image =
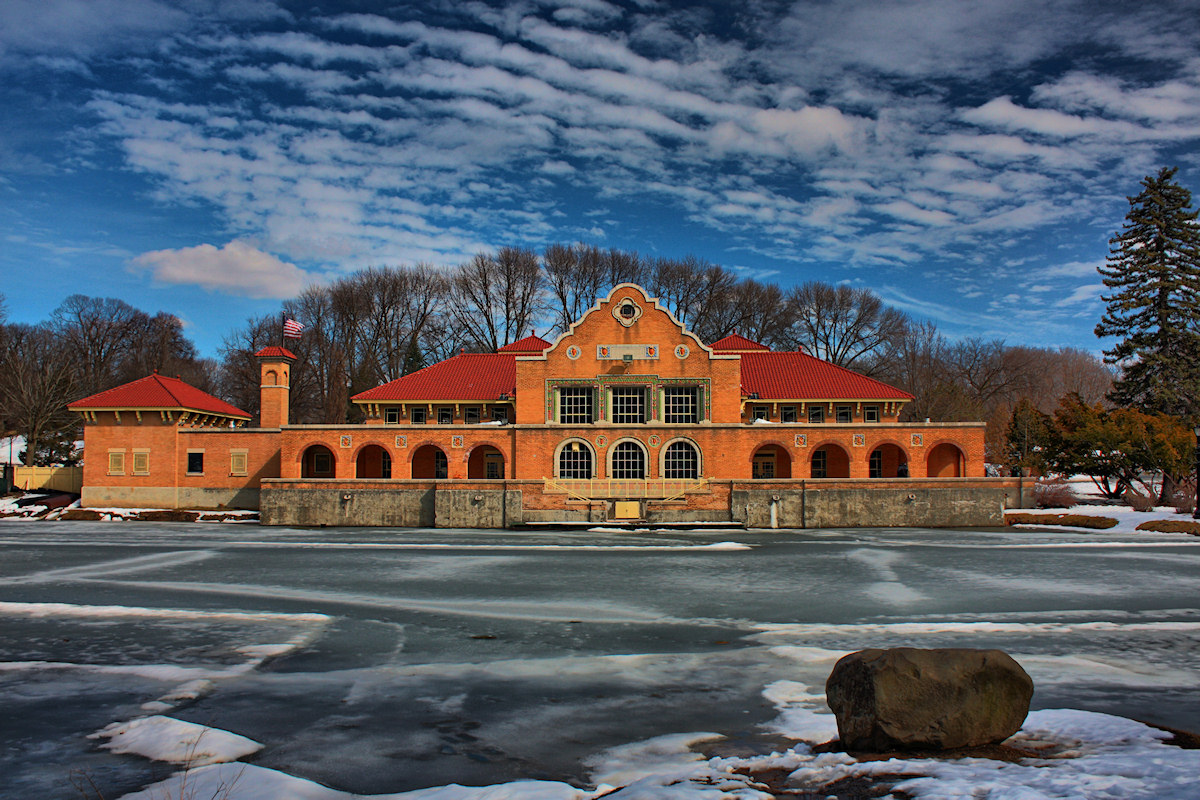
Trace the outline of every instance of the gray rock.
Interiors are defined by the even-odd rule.
[[[849,654],[838,661],[826,682],[827,701],[836,716],[840,738],[846,750],[860,752],[885,752],[891,750],[947,749],[997,743],[1016,732],[1025,721],[1033,691],[1033,681],[1019,664],[1001,650],[893,648],[864,650]]]

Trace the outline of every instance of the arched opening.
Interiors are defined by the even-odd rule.
[[[273,370],[268,370],[265,375],[265,379],[264,381],[265,385],[272,386],[277,385],[278,381],[277,373]]]
[[[871,452],[868,463],[868,475],[872,478],[886,478],[909,477],[909,472],[906,453],[898,446],[889,442],[881,445]]]
[[[811,478],[849,478],[849,457],[847,452],[839,446],[834,444],[828,444],[822,446],[814,451],[811,458]]]
[[[413,452],[411,466],[413,479],[443,479],[448,477],[448,460],[446,454],[439,448],[433,445],[427,444],[419,447]]]
[[[679,440],[671,443],[664,448],[662,460],[662,477],[666,479],[697,479],[700,475],[700,459],[699,450],[691,441]]]
[[[932,478],[951,477],[964,477],[964,457],[962,451],[952,443],[944,442],[931,449],[927,457],[927,476]]]
[[[611,450],[609,476],[613,479],[623,479],[644,480],[646,476],[646,454],[640,443],[630,440],[624,440],[615,445]]]
[[[563,443],[559,448],[556,461],[557,477],[564,479],[590,479],[594,477],[594,460],[592,451],[588,443],[578,440],[572,440]]]
[[[302,455],[301,464],[301,478],[333,478],[335,474],[335,461],[332,452],[323,445],[315,444],[307,448]]]
[[[356,460],[356,478],[362,478],[375,479],[392,477],[392,460],[390,454],[381,446],[372,444],[364,447],[360,451]]]
[[[791,478],[791,457],[783,447],[775,444],[761,446],[754,454],[752,462],[752,478],[757,479]]]
[[[492,480],[505,478],[505,462],[503,454],[495,447],[488,445],[482,445],[472,450],[468,459],[467,470],[467,478],[472,479]]]

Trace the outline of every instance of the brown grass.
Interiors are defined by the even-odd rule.
[[[1017,512],[1006,512],[1005,519],[1007,525],[1026,524],[1049,526],[1060,526],[1079,527],[1093,529],[1106,529],[1114,527],[1118,524],[1117,520],[1112,518],[1077,514],[1036,514]]]
[[[1135,530],[1170,533],[1185,533],[1200,536],[1200,522],[1189,520],[1149,520],[1138,525]]]

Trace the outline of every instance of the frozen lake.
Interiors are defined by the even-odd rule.
[[[0,533],[0,797],[79,798],[69,773],[113,799],[176,771],[174,766],[104,749],[94,734],[110,724],[158,714],[246,736],[265,746],[246,761],[353,793],[378,794],[453,783],[490,784],[531,777],[587,785],[589,757],[614,746],[665,734],[712,731],[745,749],[769,748],[781,691],[821,693],[831,664],[847,650],[898,645],[1000,647],[1012,653],[1035,679],[1034,708],[1084,708],[1199,732],[1200,541],[1180,536],[924,530],[561,532],[343,529],[297,530],[234,524],[74,523],[3,521]]]

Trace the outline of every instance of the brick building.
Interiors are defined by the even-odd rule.
[[[778,526],[996,523],[1013,487],[984,476],[983,423],[900,423],[898,417],[911,394],[800,352],[777,352],[737,335],[706,345],[636,285],[618,286],[552,343],[532,336],[489,354],[461,354],[353,397],[367,418],[362,425],[289,425],[288,414],[292,352],[271,346],[256,353],[261,365],[261,426],[248,428],[250,415],[177,380],[155,375],[71,404],[86,419],[85,506],[261,507],[264,523],[479,527],[621,520]]]

